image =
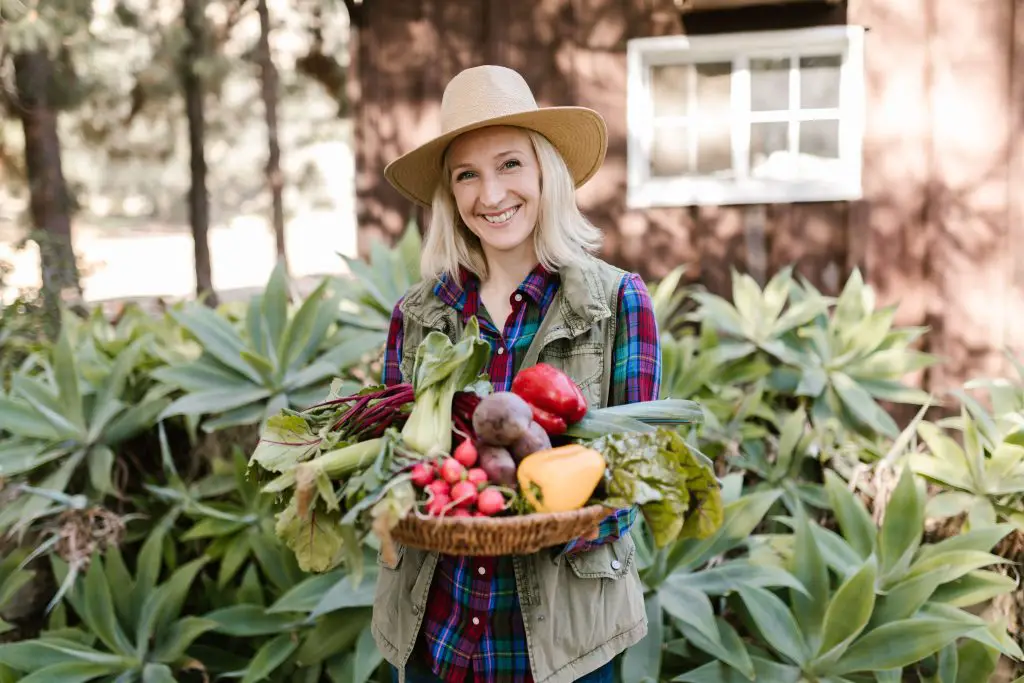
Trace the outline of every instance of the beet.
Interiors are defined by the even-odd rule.
[[[551,448],[551,442],[549,436],[542,426],[533,420],[530,424],[525,434],[510,445],[508,450],[517,464],[522,461],[525,457],[533,453]]]
[[[487,473],[489,480],[493,483],[512,488],[517,487],[516,464],[512,456],[506,448],[481,443],[478,447],[479,460],[477,465]]]
[[[478,438],[486,444],[501,446],[508,446],[524,435],[532,422],[532,409],[526,401],[517,395],[510,392],[496,392],[483,398],[473,413],[473,428]]]

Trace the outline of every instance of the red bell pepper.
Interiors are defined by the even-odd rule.
[[[567,374],[548,364],[541,363],[519,371],[513,381],[510,389],[533,406],[561,418],[567,423],[576,423],[586,414],[588,406],[586,400],[578,386]]]
[[[531,404],[532,416],[533,420],[549,435],[559,435],[564,433],[567,429],[566,421],[560,417]]]

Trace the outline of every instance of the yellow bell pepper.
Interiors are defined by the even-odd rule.
[[[604,474],[606,463],[603,457],[598,451],[578,445],[569,445],[547,449],[530,454],[519,463],[516,473],[521,493],[529,504],[539,512],[563,512],[582,508],[590,498]]]

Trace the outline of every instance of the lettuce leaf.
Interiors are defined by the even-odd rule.
[[[712,468],[706,458],[691,448],[677,432],[662,426],[651,431],[608,434],[586,444],[603,454],[607,464],[604,480],[605,498],[600,502],[617,507],[639,506],[659,548],[679,540],[692,537],[706,538],[722,524],[723,510],[720,488]]]

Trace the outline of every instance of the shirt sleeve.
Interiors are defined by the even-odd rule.
[[[623,280],[619,291],[616,338],[613,353],[614,363],[609,405],[620,405],[657,399],[660,391],[661,371],[661,352],[659,335],[652,300],[642,279],[633,272]],[[563,548],[564,553],[577,553],[592,549],[619,538],[628,531],[636,520],[638,508],[634,507],[617,510],[599,523],[598,536],[594,540],[574,539]]]
[[[400,306],[403,301],[400,299],[393,309],[384,351],[382,375],[382,383],[388,386],[402,383],[401,362],[403,350],[404,333],[403,316]]]

